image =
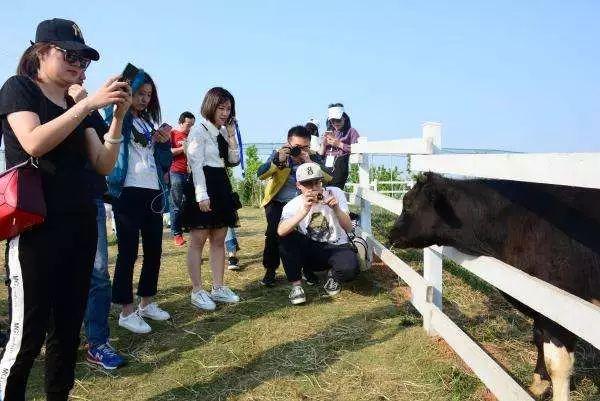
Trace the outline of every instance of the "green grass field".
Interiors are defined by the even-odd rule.
[[[376,267],[343,290],[337,298],[328,298],[322,288],[305,287],[308,299],[307,305],[294,307],[287,302],[289,288],[280,272],[280,285],[270,290],[257,284],[263,273],[261,259],[265,220],[262,209],[244,208],[241,212],[242,227],[239,231],[242,271],[226,273],[226,282],[244,298],[240,304],[219,307],[216,312],[201,312],[190,305],[184,248],[174,248],[166,229],[158,299],[159,304],[171,313],[172,321],[162,323],[150,322],[154,331],[147,335],[134,335],[115,325],[117,311],[111,315],[111,340],[114,346],[128,357],[128,365],[111,373],[83,362],[83,348],[76,372],[77,378],[72,400],[258,400],[490,400],[494,399],[481,383],[441,340],[427,337],[421,327],[421,318],[405,300],[403,286],[383,267]],[[529,338],[530,327],[524,318],[512,312],[497,293],[455,267],[449,266],[444,274],[445,308],[467,332],[483,344],[499,360],[507,365],[515,377],[525,383],[530,379],[534,354]],[[598,400],[600,381],[598,354],[588,347],[582,347],[575,381],[574,400]],[[43,400],[43,355],[36,363],[29,382],[28,400]],[[391,216],[379,215],[375,229],[382,230],[390,223]],[[419,257],[417,253],[406,253],[417,269]],[[6,310],[6,290],[1,293],[3,315]],[[206,286],[211,282],[207,268],[202,270]],[[115,247],[110,245],[111,269],[114,265]]]

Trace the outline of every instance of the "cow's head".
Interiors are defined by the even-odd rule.
[[[390,243],[401,248],[423,248],[435,244],[444,245],[445,234],[451,230],[461,228],[461,222],[456,215],[448,197],[450,181],[445,179],[439,175],[431,173],[426,173],[417,180],[414,187],[403,198],[403,211],[396,221],[389,235]]]

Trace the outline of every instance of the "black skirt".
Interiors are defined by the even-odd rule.
[[[187,231],[194,229],[214,229],[226,227],[239,227],[239,219],[232,195],[232,188],[225,168],[205,166],[203,168],[210,205],[211,211],[207,212],[201,211],[195,197],[195,192],[192,173],[190,174],[184,188],[182,211],[182,225],[184,230]]]

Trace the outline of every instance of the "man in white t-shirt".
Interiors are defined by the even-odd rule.
[[[336,187],[322,188],[323,174],[319,165],[315,163],[304,163],[296,169],[296,184],[301,193],[284,206],[277,232],[280,237],[280,252],[286,276],[293,286],[289,296],[291,304],[300,304],[306,301],[305,294],[301,286],[302,269],[315,271],[328,269],[327,280],[323,288],[330,296],[340,293],[342,283],[354,279],[360,270],[357,256],[350,246],[347,232],[352,230],[352,224],[349,214],[348,205],[343,191]]]

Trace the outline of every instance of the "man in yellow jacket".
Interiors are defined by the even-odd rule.
[[[279,241],[277,233],[277,228],[280,221],[283,208],[286,203],[298,195],[296,183],[296,170],[299,165],[308,162],[317,162],[323,171],[324,182],[329,182],[331,178],[330,173],[323,165],[321,156],[310,150],[311,133],[303,126],[295,126],[288,131],[287,140],[283,147],[275,152],[259,167],[257,174],[260,180],[268,180],[265,189],[262,205],[265,209],[267,224],[263,254],[263,265],[266,270],[261,284],[271,287],[275,285],[276,270],[280,264]],[[317,280],[313,273],[306,277],[308,286],[316,284]]]

